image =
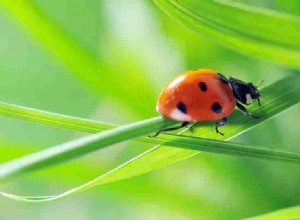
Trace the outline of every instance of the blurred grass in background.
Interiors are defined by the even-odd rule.
[[[73,70],[59,61],[54,53],[46,49],[18,23],[4,8],[0,8],[0,61],[0,100],[46,110],[121,124],[158,115],[155,111],[155,100],[162,86],[174,76],[187,69],[204,68],[215,69],[227,75],[232,75],[242,79],[256,82],[263,78],[268,84],[285,75],[290,71],[270,63],[257,60],[218,46],[169,18],[150,1],[128,0],[49,1],[45,0],[30,1],[45,16],[64,31],[68,32],[74,41],[79,42],[92,59],[101,64],[101,69],[98,73],[99,80],[108,78],[112,71],[120,87],[116,87],[103,80],[104,87],[98,89],[75,75]],[[295,165],[208,154],[204,154],[154,172],[128,180],[96,188],[84,193],[51,203],[39,204],[23,204],[1,198],[0,219],[64,219],[68,218],[79,219],[109,218],[118,219],[170,219],[187,219],[192,218],[209,219],[235,219],[256,215],[274,210],[299,204],[300,200],[300,179],[298,175],[300,168]],[[114,146],[71,162],[32,173],[2,184],[2,189],[22,194],[52,194],[82,183],[148,149],[151,145],[130,142]],[[1,162],[81,136],[80,133],[0,117],[0,138]],[[297,147],[299,126],[299,105],[239,137],[235,141],[268,146],[292,146]],[[275,0],[249,1],[243,3],[299,15],[300,7],[298,0],[283,1]],[[135,95],[134,89],[145,86],[139,82],[148,82],[141,94],[139,90]],[[130,88],[128,95],[121,88]]]

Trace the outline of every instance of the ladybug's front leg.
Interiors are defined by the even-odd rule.
[[[236,107],[243,113],[247,116],[252,118],[259,119],[263,116],[258,116],[254,115],[247,110],[243,105],[238,102],[236,102]]]
[[[227,125],[228,123],[228,121],[226,117],[224,118],[220,121],[216,122],[215,127],[217,133],[223,136],[224,134],[219,131],[219,128]]]

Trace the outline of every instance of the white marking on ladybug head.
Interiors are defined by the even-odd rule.
[[[171,112],[170,117],[171,118],[177,121],[184,121],[188,122],[191,121],[191,117],[188,115],[184,113],[177,109],[175,109]]]
[[[252,102],[251,94],[247,93],[246,96],[246,104],[251,104]]]
[[[180,76],[173,80],[167,87],[168,89],[172,89],[178,84],[185,79],[185,75],[181,75],[183,76]]]

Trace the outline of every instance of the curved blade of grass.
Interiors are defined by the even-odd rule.
[[[298,31],[300,24],[300,18],[263,9],[251,7],[229,1],[200,0],[154,0],[157,5],[166,13],[178,21],[192,29],[204,35],[222,45],[252,56],[265,59],[291,68],[300,69],[300,65],[299,61],[300,57],[300,32]]]
[[[287,219],[285,220],[291,219],[289,220],[295,219],[293,220],[300,219],[300,208],[298,205],[297,207],[293,207],[280,210],[270,213],[255,217],[245,219],[248,220],[282,220]]]
[[[145,106],[143,100],[155,100],[155,95],[147,77],[143,75],[129,72],[125,73],[124,69],[121,70],[111,64],[105,63],[105,59],[100,64],[99,58],[90,53],[85,47],[58,24],[51,20],[39,6],[34,1],[14,0],[16,1],[2,0],[0,3],[0,9],[5,10],[5,13],[9,12],[26,30],[37,42],[59,62],[69,69],[77,77],[88,85],[96,92],[112,98],[116,98],[118,102],[126,105],[130,102],[130,108],[136,113],[142,115],[150,115],[154,112]],[[130,78],[135,78],[131,81],[129,89],[126,82]],[[122,93],[122,99],[119,98]],[[139,91],[138,96],[136,91]]]
[[[33,197],[26,197],[11,195],[13,194],[1,193],[6,197],[17,200],[31,202],[36,202],[49,201],[61,198],[68,195],[86,190],[94,186],[103,184],[128,178],[148,172],[171,164],[195,155],[199,153],[199,151],[167,147],[161,147],[157,146],[144,153],[115,169],[110,171],[99,177],[81,186],[72,189],[64,193],[55,196]],[[300,101],[299,93],[300,91],[299,85],[300,81],[300,77],[287,77],[262,90],[263,97],[265,97],[264,104],[265,117],[261,120],[254,120],[246,118],[240,114],[234,113],[231,119],[232,125],[228,125],[233,129],[225,137],[217,136],[213,130],[204,133],[198,136],[209,137],[221,140],[229,139],[242,133],[294,105]],[[149,140],[158,142],[162,141],[167,144],[178,147],[184,147],[192,149],[206,150],[212,152],[232,154],[237,154],[243,156],[250,156],[256,158],[263,156],[264,159],[270,159],[291,161],[295,162],[298,161],[299,154],[274,150],[270,150],[263,148],[257,148],[234,143],[220,142],[209,140],[200,139],[188,137],[175,137],[167,135],[162,135],[158,138]],[[14,162],[8,162],[9,166],[14,166],[18,167],[18,159]],[[27,161],[24,156],[20,161]],[[250,109],[255,112],[257,108]],[[22,166],[16,169],[22,169]]]
[[[246,146],[248,145],[229,142],[209,140],[202,139],[183,136],[178,137],[174,138],[173,135],[169,135],[172,137],[165,138],[164,137],[162,141],[169,140],[164,144],[178,147],[220,153],[243,156],[248,156],[256,158],[269,159],[278,161],[293,162],[300,163],[300,153],[295,153],[273,150],[260,147]],[[28,197],[18,196],[2,192],[0,192],[3,196],[16,200],[22,201],[33,202],[42,202],[56,200],[64,197],[71,194],[81,192],[89,189],[97,185],[104,184],[116,181],[122,179],[129,178],[128,173],[137,175],[140,173],[133,173],[136,171],[134,167],[130,166],[131,160],[124,165],[119,168],[126,167],[125,173],[121,172],[114,172],[119,170],[117,168],[85,184],[65,192],[59,195],[51,196],[32,197]],[[49,150],[43,152],[40,154],[31,155],[18,160],[17,162],[20,163],[26,164],[28,160],[31,160],[38,156],[43,158],[44,154],[49,153]],[[78,144],[78,142],[83,142],[87,140],[87,138],[76,141],[68,144]],[[96,143],[94,138],[92,145],[93,144],[103,145],[101,142]],[[5,166],[14,168],[10,163],[3,165]],[[48,154],[44,156],[48,157]],[[41,158],[37,158],[38,161]],[[31,166],[30,169],[34,167]]]

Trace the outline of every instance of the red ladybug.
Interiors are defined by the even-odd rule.
[[[216,132],[222,135],[218,128],[227,125],[227,116],[231,114],[236,107],[246,115],[252,118],[260,118],[260,116],[256,116],[247,111],[243,104],[247,105],[251,104],[253,99],[257,99],[260,107],[260,94],[256,86],[251,83],[247,83],[231,77],[227,77],[213,70],[207,69],[198,69],[200,70],[188,71],[183,73],[168,83],[163,89],[158,99],[157,105],[156,107],[158,112],[164,116],[164,117],[183,122],[179,127],[166,128],[159,131],[151,137],[154,137],[163,132],[179,129],[191,123],[195,123],[207,121],[216,121]]]

